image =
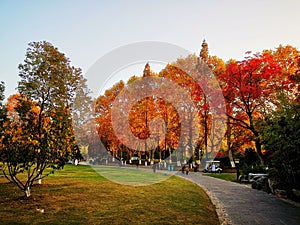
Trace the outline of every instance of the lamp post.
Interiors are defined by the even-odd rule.
[[[236,157],[235,162],[237,174],[237,180],[238,180],[240,175],[239,166],[239,159],[237,158]]]

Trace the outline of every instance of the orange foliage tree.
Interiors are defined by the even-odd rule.
[[[225,64],[219,57],[209,55],[207,42],[203,41],[199,57],[193,54],[185,58],[179,58],[176,62],[169,64],[158,74],[151,73],[150,66],[146,64],[143,75],[139,77],[132,77],[127,84],[120,82],[97,99],[96,105],[98,133],[107,147],[115,156],[119,157],[120,152],[127,151],[130,156],[136,154],[140,157],[141,152],[150,160],[161,154],[169,157],[176,148],[176,156],[183,155],[190,149],[200,158],[200,152],[205,153],[206,159],[214,157],[219,150],[224,139],[225,129],[227,129],[225,144],[230,151],[239,152],[243,147],[243,143],[250,147],[255,146],[258,156],[263,164],[266,159],[263,153],[263,142],[260,133],[259,121],[264,119],[270,113],[279,108],[278,89],[291,98],[299,98],[295,74],[298,68],[297,60],[299,53],[296,49],[290,46],[280,46],[274,51],[268,50],[255,54],[248,53],[244,61],[231,60]],[[141,86],[140,91],[153,93],[141,99],[130,92],[126,90],[122,101],[118,96],[134,82],[138,82],[144,78],[149,76],[154,78]],[[121,121],[118,129],[120,135],[117,137],[111,124],[113,102],[117,99],[120,111],[114,118]],[[173,99],[165,99],[154,93],[156,84],[154,77],[162,80],[160,88],[173,93]],[[184,110],[185,120],[189,122],[184,127],[177,108],[173,105],[173,100]],[[133,135],[127,137],[124,128],[127,122],[124,118],[124,113],[128,113],[130,128]],[[152,134],[151,129],[151,120],[159,119],[161,124],[160,128],[156,128]],[[133,140],[126,140],[136,144],[129,149],[122,141],[129,137]],[[196,141],[190,133],[191,129],[199,131]],[[186,98],[182,100],[176,89],[182,89]],[[131,108],[127,109],[130,101],[136,102]],[[226,101],[226,115],[224,111],[224,97]],[[173,86],[167,86],[167,81],[172,82]],[[186,104],[190,98],[194,104]],[[144,141],[153,138],[152,142]],[[137,153],[137,148],[143,151]],[[184,134],[182,140],[180,134]],[[197,117],[193,116],[196,111]],[[133,137],[139,138],[140,142]],[[156,137],[152,136],[156,132]]]
[[[56,142],[56,138],[53,135],[53,124],[50,117],[44,117],[43,121],[39,123],[38,118],[40,113],[40,109],[36,102],[29,101],[24,95],[15,94],[10,97],[6,106],[7,110],[7,118],[4,123],[3,128],[5,131],[1,139],[1,150],[3,158],[4,167],[3,172],[6,178],[18,186],[22,190],[23,190],[26,197],[30,196],[31,188],[34,182],[42,178],[42,173],[39,171],[44,171],[45,168],[51,164],[49,156],[51,152],[51,159],[54,160],[61,158],[61,153],[58,148],[53,151],[45,151],[41,150],[47,145],[50,145]],[[38,126],[42,126],[43,135],[38,136]],[[26,172],[26,176],[20,175],[24,172]]]
[[[174,126],[179,126],[179,122],[170,124],[171,119],[173,119],[178,115],[170,113],[175,110],[167,102],[150,94],[150,92],[154,87],[152,82],[145,85],[141,85],[142,90],[145,94],[149,90],[149,96],[140,99],[132,93],[132,89],[128,88],[125,93],[123,99],[116,99],[121,92],[131,84],[139,81],[141,77],[132,77],[126,85],[122,81],[114,85],[111,89],[107,90],[103,95],[97,98],[95,106],[97,130],[103,144],[113,157],[129,161],[133,155],[139,156],[139,160],[143,159],[153,163],[156,154],[161,159],[167,158],[170,154],[171,149],[175,149],[176,142],[176,132],[178,132]],[[118,109],[118,111],[114,118],[121,125],[117,128],[120,134],[117,138],[112,123],[112,117],[113,103],[118,100],[118,105],[114,107]],[[147,64],[144,71],[143,77],[147,77],[156,76],[150,69],[149,65]],[[154,126],[154,130],[151,130],[151,124],[155,118],[159,118],[164,122],[159,126]],[[126,134],[129,132],[124,129],[128,121],[132,136]],[[120,139],[131,143],[131,146],[126,146]],[[128,109],[128,102],[134,102],[132,108]],[[124,120],[124,115],[128,120]],[[165,136],[165,130],[167,130],[166,134]]]
[[[158,75],[151,71],[149,64],[146,64],[142,77],[132,77],[126,85],[122,82],[116,84],[96,100],[96,122],[101,140],[114,157],[121,158],[120,153],[126,151],[128,156],[137,155],[140,160],[142,156],[147,160],[153,163],[154,159],[159,160],[163,160],[170,157],[174,151],[174,158],[178,163],[182,158],[185,163],[187,158],[192,158],[193,154],[203,148],[203,144],[199,144],[203,138],[204,127],[199,121],[203,120],[204,112],[206,112],[207,125],[206,130],[211,153],[216,153],[223,137],[219,137],[212,135],[218,132],[211,132],[212,129],[216,130],[222,127],[217,119],[212,117],[212,108],[216,108],[222,102],[214,101],[212,107],[208,99],[215,99],[216,92],[221,92],[217,85],[210,80],[210,70],[196,55],[191,55],[184,59],[178,59],[175,63],[167,65]],[[127,136],[126,123],[129,123],[130,131],[133,135]],[[118,121],[118,128],[112,126],[112,118]],[[114,107],[118,107],[118,112],[113,116]],[[124,142],[131,142],[131,147],[124,145]],[[116,128],[118,133],[117,137],[115,134]],[[129,102],[135,102],[131,106]],[[198,83],[194,80],[198,78]],[[133,86],[137,84],[138,88]],[[142,97],[138,96],[140,92]]]

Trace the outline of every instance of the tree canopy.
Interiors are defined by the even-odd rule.
[[[19,71],[20,81],[18,85],[19,94],[16,94],[10,97],[6,105],[7,111],[7,119],[4,124],[5,133],[2,137],[1,146],[1,150],[3,158],[5,176],[23,190],[26,196],[30,196],[30,191],[34,181],[39,181],[45,176],[64,165],[74,152],[76,144],[73,129],[72,112],[71,112],[76,95],[76,90],[81,87],[84,80],[81,73],[81,70],[70,65],[70,60],[62,53],[50,43],[44,41],[40,42],[31,42],[26,52],[24,63],[19,65]],[[17,175],[24,172],[27,174],[26,179],[21,178]]]

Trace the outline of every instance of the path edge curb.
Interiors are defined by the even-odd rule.
[[[191,179],[187,177],[181,176],[177,174],[175,175],[181,178],[185,179],[193,183],[194,183],[204,190],[208,196],[214,206],[215,206],[217,215],[220,223],[220,225],[233,225],[233,224],[232,220],[231,220],[226,212],[225,208],[215,195],[207,189],[207,188]]]

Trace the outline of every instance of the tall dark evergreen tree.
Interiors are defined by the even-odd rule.
[[[0,143],[2,143],[2,138],[4,135],[5,130],[4,128],[4,124],[7,119],[7,111],[5,105],[4,106],[3,102],[5,98],[4,93],[5,89],[5,85],[4,82],[1,81],[0,84],[0,134],[1,140],[0,138]],[[1,163],[4,159],[4,155],[2,150],[0,146],[0,161]]]
[[[206,39],[204,39],[201,46],[202,46],[199,57],[206,63],[208,62],[209,56],[209,52],[208,45],[205,40]]]

